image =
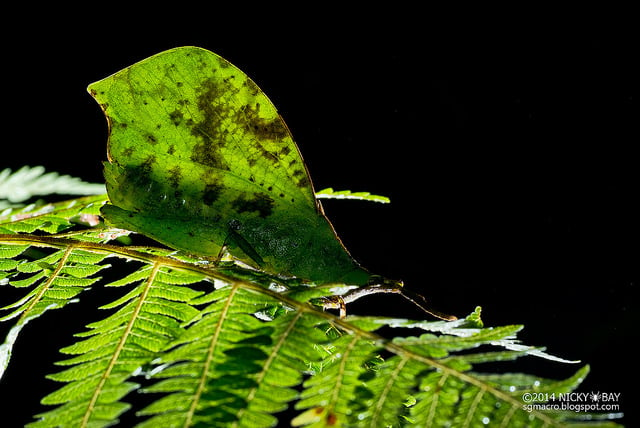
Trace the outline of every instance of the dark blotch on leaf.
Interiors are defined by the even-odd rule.
[[[252,96],[254,96],[258,95],[261,91],[260,89],[251,79],[247,78],[244,83],[244,85],[249,91]]]
[[[168,179],[169,183],[173,189],[177,189],[180,185],[180,181],[182,177],[181,169],[180,166],[176,165],[168,170]]]
[[[248,105],[239,111],[240,115],[239,122],[243,123],[246,130],[254,135],[260,140],[277,140],[285,138],[290,134],[280,115],[271,120],[267,120],[260,116],[260,104],[256,104],[254,108]]]
[[[222,185],[217,184],[209,184],[205,185],[205,187],[202,200],[206,205],[210,206],[217,201],[220,195],[224,188]]]
[[[229,94],[232,89],[228,83],[211,79],[203,82],[198,91],[197,102],[197,106],[204,118],[198,122],[191,120],[186,124],[191,127],[191,134],[201,139],[192,149],[191,160],[197,163],[218,169],[227,170],[229,169],[224,159],[221,154],[220,150],[225,144],[225,135],[228,131],[222,127],[221,121],[225,119],[229,113],[230,107],[228,103],[222,102],[225,96]]]
[[[147,174],[151,171],[152,167],[156,162],[156,158],[154,154],[150,155],[149,155],[141,165],[141,168],[143,172]]]
[[[296,185],[300,188],[305,188],[311,185],[308,175],[305,171],[301,170],[296,170],[292,173],[292,177],[296,180]]]
[[[235,209],[239,212],[257,212],[261,218],[267,218],[272,212],[274,201],[270,197],[263,193],[256,193],[253,198],[247,199],[242,195],[233,201],[232,206]]]
[[[169,114],[169,117],[172,122],[175,126],[179,126],[182,121],[184,115],[183,114],[180,110],[174,110],[173,112]]]

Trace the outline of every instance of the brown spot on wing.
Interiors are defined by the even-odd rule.
[[[239,119],[243,124],[246,131],[254,135],[259,140],[278,140],[283,139],[289,136],[289,131],[281,117],[279,115],[273,119],[269,120],[260,116],[260,104],[256,103],[255,108],[249,105],[245,106],[239,111],[243,116]]]
[[[222,122],[229,114],[229,106],[222,102],[221,98],[231,90],[230,84],[225,81],[220,82],[215,79],[208,79],[198,88],[197,106],[203,117],[200,122],[190,121],[192,135],[198,137],[200,141],[192,148],[191,160],[197,163],[219,169],[227,170],[229,169],[220,151],[226,142],[227,131],[224,127]]]
[[[141,169],[144,173],[149,174],[153,166],[156,162],[156,156],[152,154],[151,154],[143,161],[141,165]]]
[[[158,142],[157,138],[152,134],[147,134],[146,138],[149,143],[153,145],[156,145]]]
[[[205,204],[210,206],[218,200],[222,191],[224,190],[224,186],[220,184],[214,182],[212,183],[207,183],[204,190],[202,199]]]
[[[245,195],[241,195],[232,202],[232,207],[239,212],[257,212],[261,218],[265,218],[272,214],[274,200],[264,193],[255,193],[252,198],[246,198]]]
[[[181,169],[179,165],[177,165],[172,168],[171,168],[167,171],[169,176],[168,179],[169,183],[173,189],[178,189],[180,185],[180,181],[182,177],[182,174]]]
[[[134,147],[130,146],[126,148],[125,148],[122,153],[124,157],[130,157],[135,151]]]
[[[169,117],[172,122],[175,126],[179,126],[181,123],[183,119],[184,115],[180,110],[177,109],[175,110],[169,114]]]

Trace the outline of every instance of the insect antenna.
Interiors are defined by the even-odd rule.
[[[454,321],[458,319],[456,316],[452,315],[445,314],[436,310],[429,308],[418,302],[419,299],[425,304],[427,303],[425,298],[421,295],[413,292],[406,289],[402,289],[398,294],[399,294],[406,299],[411,302],[423,311],[433,316],[442,320],[449,321]]]

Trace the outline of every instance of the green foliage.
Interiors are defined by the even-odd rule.
[[[64,202],[20,204],[44,193],[101,194],[103,187],[34,168],[0,172],[0,322],[6,323],[8,334],[0,349],[0,378],[9,367],[11,354],[26,323],[37,323],[45,312],[83,302],[88,288],[113,297],[95,311],[95,318],[83,328],[79,324],[72,343],[61,348],[60,370],[47,376],[60,386],[40,399],[44,408],[28,427],[103,427],[116,424],[126,413],[136,415],[138,427],[271,427],[284,420],[295,426],[419,427],[428,426],[610,426],[614,415],[576,414],[523,406],[523,394],[533,392],[563,393],[575,390],[589,371],[586,365],[566,380],[548,380],[525,374],[501,372],[499,362],[527,356],[567,363],[515,339],[522,326],[484,327],[479,309],[463,319],[450,322],[333,315],[325,309],[338,307],[374,291],[399,291],[402,284],[372,275],[349,256],[324,214],[318,198],[353,199],[386,203],[389,199],[364,192],[324,190],[315,194],[306,167],[287,128],[268,98],[245,74],[215,54],[199,48],[185,47],[163,52],[93,84],[89,88],[108,118],[110,135],[105,173],[108,195],[87,196]],[[167,244],[170,249],[147,243],[131,247],[133,231]]]
[[[521,398],[524,392],[567,392],[576,389],[589,370],[586,365],[566,380],[551,380],[520,373],[501,372],[499,362],[521,358],[550,358],[542,349],[525,346],[515,339],[521,326],[483,327],[479,309],[465,318],[454,322],[349,316],[343,319],[308,302],[336,291],[327,286],[312,288],[299,281],[282,279],[237,264],[228,257],[217,263],[158,247],[121,245],[122,231],[105,226],[96,216],[106,197],[82,197],[73,201],[10,209],[0,217],[0,320],[9,326],[7,339],[0,347],[1,369],[12,369],[8,359],[24,324],[32,321],[31,335],[47,329],[37,321],[49,309],[64,309],[71,301],[83,304],[83,293],[91,287],[98,291],[117,290],[119,295],[96,311],[95,320],[85,327],[78,325],[74,343],[59,350],[64,354],[59,371],[48,376],[61,387],[42,398],[43,410],[29,427],[99,427],[115,424],[124,412],[135,412],[141,427],[171,426],[274,427],[286,409],[294,426],[322,427],[327,426],[516,426],[613,426],[606,416],[524,409]],[[139,394],[152,399],[143,407],[137,405]],[[127,269],[115,268],[117,259],[128,260]]]
[[[0,209],[4,209],[11,206],[39,195],[48,195],[54,193],[73,195],[87,195],[91,194],[100,195],[105,193],[105,186],[101,184],[86,183],[77,178],[66,175],[60,175],[54,172],[45,173],[45,169],[40,166],[33,167],[25,166],[14,172],[9,169],[0,170]]]
[[[348,190],[342,191],[336,191],[331,188],[326,188],[316,192],[316,198],[325,199],[344,199],[363,200],[382,203],[388,203],[391,201],[388,197],[378,195],[374,195],[368,192],[352,192]]]

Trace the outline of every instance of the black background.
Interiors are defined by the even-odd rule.
[[[201,22],[179,26],[183,15],[154,17],[117,10],[89,12],[84,18],[37,23],[27,20],[3,38],[3,132],[0,168],[35,165],[101,183],[101,162],[105,159],[106,123],[99,108],[86,92],[86,85],[160,51],[182,45],[196,45],[219,53],[253,78],[279,109],[299,145],[317,189],[329,187],[389,195],[391,205],[349,201],[327,201],[324,208],[352,255],[373,272],[404,280],[407,287],[424,295],[434,308],[463,317],[480,304],[486,326],[525,324],[519,336],[526,344],[546,346],[549,353],[583,362],[573,366],[530,358],[500,366],[555,378],[567,377],[585,363],[593,370],[579,390],[622,393],[622,407],[629,425],[634,418],[635,395],[630,379],[635,371],[634,332],[638,322],[638,196],[637,44],[622,11],[615,17],[593,15],[589,20],[573,16],[528,22],[519,13],[491,22],[398,8],[343,15],[343,11],[291,10],[274,20],[247,6],[238,7],[236,14],[224,19],[211,11]],[[80,316],[92,319],[78,304],[66,309],[66,315],[53,311],[23,331],[5,379],[0,384],[0,407],[11,411],[18,427],[39,409],[38,398],[56,386],[41,377],[58,369],[51,363],[61,358],[56,349],[70,342]],[[350,312],[407,317],[425,316],[398,296],[376,296],[354,303]],[[25,393],[14,394],[16,385],[24,387]]]

